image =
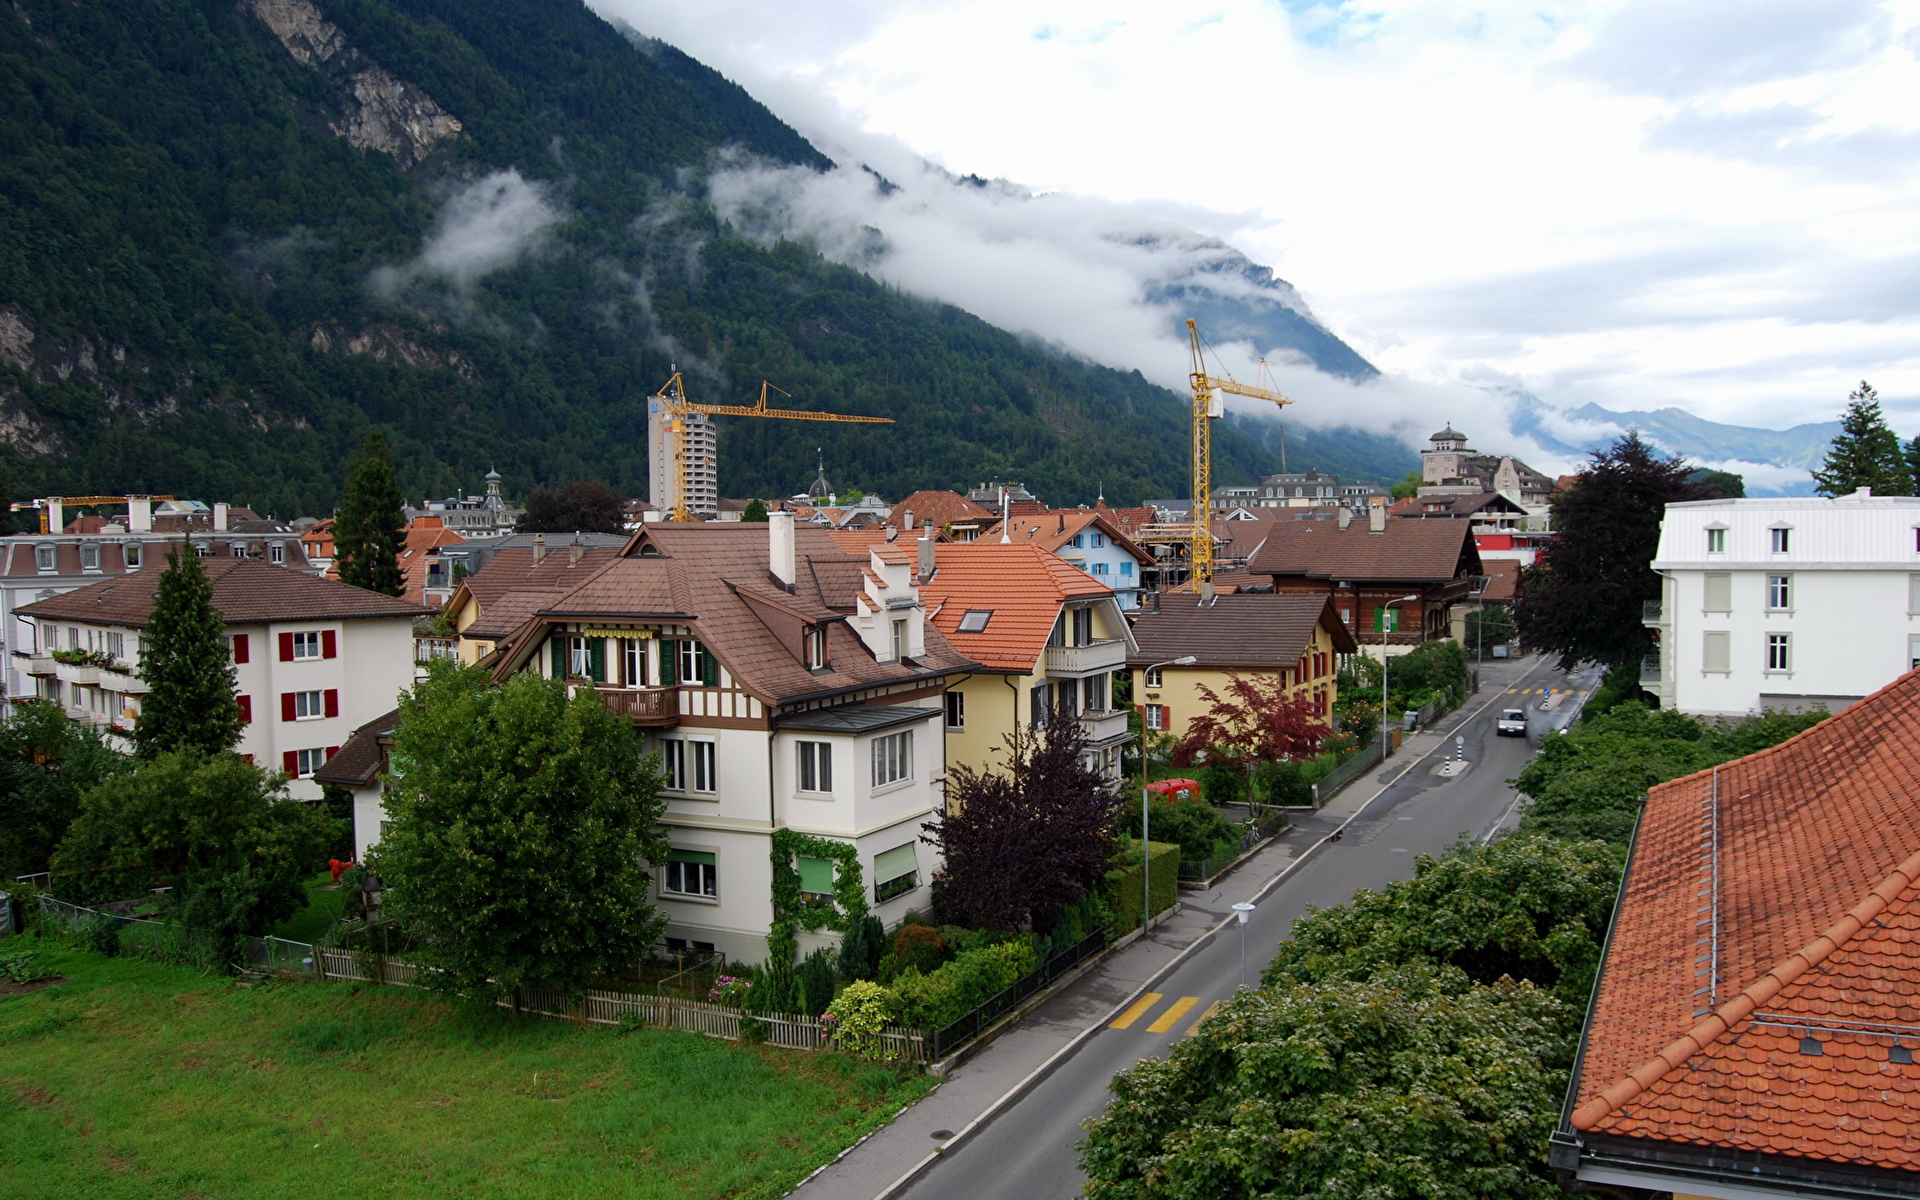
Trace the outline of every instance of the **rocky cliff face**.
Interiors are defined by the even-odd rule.
[[[341,32],[307,0],[244,0],[245,7],[268,27],[294,58],[331,78],[342,90],[343,116],[330,123],[333,132],[356,147],[390,154],[403,170],[427,160],[437,146],[461,135],[462,123],[418,87],[390,73],[348,44]]]

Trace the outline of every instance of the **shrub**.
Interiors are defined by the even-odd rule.
[[[116,957],[121,950],[120,933],[120,922],[109,917],[94,922],[85,926],[80,935],[80,942],[89,949],[106,957]]]
[[[754,981],[749,978],[722,974],[718,976],[706,999],[710,1002],[744,1007],[746,999],[753,989]]]
[[[818,1016],[825,1012],[835,996],[836,975],[834,954],[823,947],[813,951],[803,960],[797,972],[799,1011],[807,1016]]]
[[[937,1029],[952,1024],[1033,970],[1036,956],[1031,942],[1024,940],[967,951],[929,975],[909,968],[894,980],[893,990],[901,997],[903,1015],[918,1028]]]
[[[1240,828],[1204,800],[1162,801],[1149,803],[1151,835],[1165,842],[1174,842],[1180,846],[1183,861],[1202,861],[1223,856],[1238,842],[1241,835]],[[1292,764],[1266,764],[1271,767]]]
[[[924,924],[905,924],[899,929],[889,951],[881,960],[878,971],[878,979],[883,983],[889,983],[903,971],[912,968],[924,974],[934,972],[947,959],[947,946],[937,930]]]
[[[1240,772],[1217,757],[1198,772],[1198,780],[1206,799],[1216,804],[1232,803],[1242,799],[1243,783]]]
[[[901,1005],[900,997],[877,983],[863,980],[851,983],[830,1005],[822,1019],[828,1024],[835,1047],[844,1051],[865,1057],[877,1057],[881,1051],[880,1035],[886,1027],[898,1022]]]
[[[771,957],[760,971],[759,977],[741,999],[745,1012],[766,1015],[795,1013],[801,1006],[795,969],[792,962]]]
[[[875,978],[886,942],[884,927],[878,918],[869,914],[855,919],[843,936],[839,957],[839,973],[842,978],[849,981]]]
[[[1312,785],[1314,781],[1307,777],[1305,764],[1294,760],[1263,761],[1259,769],[1259,782],[1268,804],[1278,806],[1300,807],[1309,806],[1313,803]],[[1183,858],[1191,853],[1182,841]]]
[[[17,950],[0,951],[0,978],[19,984],[29,983],[47,977],[52,972],[33,966],[34,955],[28,950]]]

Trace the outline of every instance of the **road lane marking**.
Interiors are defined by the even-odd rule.
[[[1164,1033],[1170,1031],[1188,1011],[1199,1003],[1198,997],[1183,997],[1170,1006],[1162,1016],[1146,1028],[1148,1033]]]
[[[1148,992],[1143,995],[1110,1024],[1110,1028],[1119,1029],[1128,1029],[1142,1016],[1163,998],[1162,993]]]
[[[1224,1001],[1216,999],[1189,1027],[1186,1031],[1185,1036],[1190,1038],[1197,1034],[1202,1024],[1220,1010],[1223,1005]]]

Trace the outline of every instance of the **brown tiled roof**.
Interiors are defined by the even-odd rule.
[[[252,559],[202,559],[212,584],[213,602],[228,624],[424,616],[430,610],[403,600]],[[16,612],[25,616],[90,623],[145,627],[163,569],[160,561],[139,572],[115,577],[18,608]]]
[[[1395,504],[1391,510],[1393,514],[1429,519],[1436,518],[1464,519],[1488,510],[1494,510],[1507,515],[1523,514],[1526,510],[1497,491],[1465,494],[1417,497]]]
[[[578,563],[572,562],[570,549],[564,544],[549,548],[544,558],[536,564],[531,547],[509,547],[498,550],[481,570],[463,579],[450,600],[450,607],[462,599],[462,592],[478,606],[478,618],[461,632],[463,637],[497,641],[523,624],[537,612],[557,600],[614,559],[621,553],[618,546],[586,546]]]
[[[777,587],[768,568],[768,524],[710,522],[647,524],[617,557],[539,611],[538,618],[512,636],[517,649],[560,622],[654,618],[688,624],[741,686],[771,705],[807,696],[938,677],[975,666],[933,628],[927,629],[925,655],[906,663],[878,662],[844,621],[821,619],[851,612],[868,559],[842,553],[825,528],[796,525],[796,582],[793,594]],[[785,644],[742,592],[770,597],[777,592],[795,609],[823,622],[827,636],[828,669],[817,673],[804,666],[802,646]],[[503,673],[522,659],[516,652],[495,668]]]
[[[1522,566],[1517,559],[1482,559],[1482,571],[1489,579],[1479,598],[1491,602],[1507,602],[1517,598]]]
[[[1105,535],[1116,545],[1143,563],[1151,563],[1154,557],[1136,545],[1121,528],[1104,514],[1092,509],[1077,509],[1011,516],[1005,531],[1013,542],[1030,542],[1057,554],[1068,548],[1072,537],[1095,530]],[[998,541],[998,521],[991,540]]]
[[[210,562],[230,559],[234,545],[264,554],[266,541],[281,541],[287,546],[286,567],[298,570],[309,565],[302,546],[289,533],[283,538],[222,537],[211,541],[202,535],[194,538],[196,546],[209,546],[212,552]],[[39,575],[35,545],[44,543],[50,535],[20,535],[0,540],[0,575],[14,577]],[[113,576],[126,574],[122,536],[109,534],[100,539],[99,574]],[[147,565],[163,565],[167,553],[179,545],[178,540],[124,534],[126,541],[141,543]],[[64,575],[83,574],[79,542],[64,541],[55,543],[57,573]]]
[[[1920,673],[1914,673],[1776,748],[1651,789],[1641,820],[1576,1076],[1571,1124],[1592,1133],[1920,1172],[1920,1065],[1890,1062],[1890,1047],[1915,1045],[1920,1015]],[[1820,1054],[1803,1053],[1802,1038],[1818,1041]]]
[[[923,490],[911,494],[892,507],[888,523],[903,528],[907,513],[912,512],[916,529],[931,524],[937,528],[956,522],[989,524],[998,520],[999,514],[967,499],[958,493],[942,490]]]
[[[1270,575],[1298,575],[1325,580],[1438,582],[1456,578],[1465,563],[1477,568],[1479,554],[1471,534],[1471,522],[1388,519],[1383,532],[1373,533],[1367,520],[1356,519],[1343,531],[1333,521],[1279,521],[1267,526],[1266,540],[1248,563],[1253,572]]]
[[[936,546],[936,573],[920,590],[923,602],[933,616],[932,622],[964,655],[989,668],[1025,673],[1033,671],[1039,663],[1064,601],[1070,597],[1088,598],[1113,595],[1111,589],[1036,544],[1018,542],[1007,544],[986,538],[972,543],[941,543]],[[978,633],[959,633],[958,625],[969,610],[992,610],[986,629]]]
[[[1158,597],[1158,611],[1149,608],[1134,615],[1133,632],[1140,650],[1129,658],[1130,665],[1141,666],[1188,655],[1197,656],[1196,667],[1255,669],[1292,668],[1306,652],[1315,626],[1324,624],[1331,631],[1336,651],[1351,654],[1358,647],[1333,608],[1330,598],[1322,595],[1238,593],[1216,596],[1211,605],[1203,605],[1196,594],[1166,594]]]
[[[382,737],[390,737],[398,725],[399,711],[395,709],[357,728],[344,745],[315,772],[313,777],[317,783],[351,787],[364,787],[371,784],[385,763],[385,753],[379,742]]]
[[[870,547],[886,543],[889,537],[894,531],[883,526],[855,529],[829,529],[829,535],[840,549],[849,554],[864,556]]]

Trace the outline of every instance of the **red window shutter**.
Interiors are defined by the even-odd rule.
[[[253,765],[255,760],[254,755],[248,752],[247,754],[240,755],[249,766]]]
[[[281,693],[281,719],[288,722],[296,720],[295,693]]]
[[[298,777],[298,760],[297,751],[288,750],[283,753],[283,770],[290,777]]]
[[[325,758],[329,760],[336,755],[340,748],[339,746],[329,746],[325,748]]]
[[[279,660],[283,662],[289,662],[293,660],[293,635],[289,632],[283,632],[278,635]]]
[[[233,636],[232,649],[232,661],[238,664],[249,663],[250,657],[249,636],[244,634],[237,634]]]
[[[322,643],[322,654],[324,658],[331,659],[337,657],[337,649],[336,630],[324,630],[321,635]]]
[[[238,695],[236,699],[240,724],[252,724],[251,696],[247,695]]]
[[[324,694],[324,713],[326,717],[339,717],[338,689],[325,689]]]

